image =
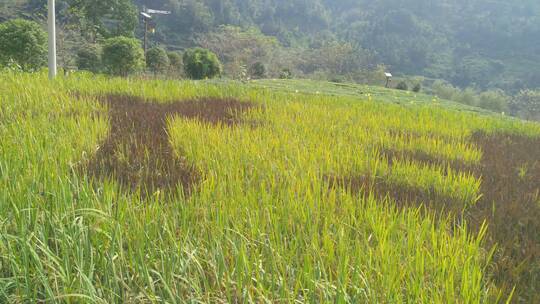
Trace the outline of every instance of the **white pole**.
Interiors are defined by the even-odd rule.
[[[55,13],[55,0],[48,0],[48,53],[49,75],[49,79],[54,79],[57,75],[56,52],[56,31],[55,24],[56,20]]]

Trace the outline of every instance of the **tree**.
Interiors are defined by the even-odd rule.
[[[404,90],[404,91],[408,90],[408,86],[406,82],[404,81],[402,81],[397,84],[396,89],[400,90]]]
[[[221,74],[222,69],[221,64],[216,54],[206,49],[200,48],[193,48],[195,49],[190,49],[185,52],[183,58],[184,68],[186,73],[190,78],[195,79],[199,79],[212,78],[217,76]]]
[[[165,72],[169,66],[170,62],[166,50],[160,47],[155,47],[148,50],[146,56],[146,62],[147,66],[154,74],[161,73]]]
[[[246,75],[246,70],[258,62],[269,63],[279,45],[276,39],[272,37],[266,36],[257,29],[253,28],[245,29],[233,26],[221,26],[216,30],[205,34],[198,37],[197,42],[200,46],[218,54],[220,60],[224,66],[224,73],[228,76],[234,78],[241,78]]]
[[[138,23],[138,17],[137,9],[131,0],[66,0],[69,7],[69,14],[74,21],[78,24],[81,30],[91,42],[95,42],[98,36],[107,37],[122,36],[133,37],[135,28]]]
[[[18,19],[16,19],[0,24],[0,64],[5,65],[12,61],[19,65],[25,71],[34,71],[46,65],[47,47],[47,35],[40,25],[34,22]]]
[[[120,37],[109,38],[105,42],[103,48],[103,56],[102,60],[109,73],[119,76],[127,76],[131,73],[139,71],[144,65],[144,52],[137,39],[129,38],[120,36]]]
[[[91,71],[95,73],[99,71],[101,67],[101,51],[97,45],[88,45],[78,50],[76,60],[77,68],[80,70],[84,70]]]
[[[515,96],[511,103],[511,107],[514,113],[520,116],[530,120],[540,120],[540,91],[536,90],[523,90],[516,96]]]
[[[492,90],[481,93],[478,98],[478,106],[485,109],[491,110],[497,112],[503,112],[508,110],[508,106],[509,98],[502,90]]]
[[[251,76],[255,78],[264,78],[266,75],[266,66],[261,62],[256,62],[251,66],[250,71]]]
[[[169,68],[170,72],[174,75],[178,75],[182,73],[183,69],[182,55],[178,52],[167,52],[167,54],[169,61]]]

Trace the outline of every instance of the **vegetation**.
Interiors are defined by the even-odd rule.
[[[519,115],[527,119],[534,120],[540,120],[540,91],[528,90],[523,90],[516,96],[512,102],[512,109]]]
[[[144,56],[144,52],[138,40],[132,38],[122,37],[114,37],[106,40],[103,47],[103,63],[105,68],[113,75],[126,76],[130,74],[141,70],[145,63]]]
[[[159,47],[155,47],[148,50],[146,56],[146,64],[149,69],[157,75],[159,73],[164,73],[169,68],[170,62],[169,57],[165,49]]]
[[[92,42],[96,42],[100,38],[110,38],[116,36],[122,36],[133,37],[135,29],[138,23],[138,13],[136,7],[131,0],[95,0],[91,1],[79,0],[59,0],[57,6],[66,8],[59,17],[69,23],[79,28],[83,35]],[[40,9],[45,10],[46,3],[31,0],[29,5],[41,5]]]
[[[183,60],[182,55],[178,52],[167,52],[168,60],[169,58],[169,63],[170,73],[177,76],[183,72]]]
[[[183,62],[185,71],[188,76],[193,79],[206,79],[213,78],[220,75],[222,69],[221,64],[218,58],[214,53],[209,50],[200,48],[195,48],[185,51],[183,58]]]
[[[10,63],[14,63],[20,66],[23,70],[28,71],[36,70],[42,67],[46,64],[47,40],[47,34],[41,29],[40,25],[34,22],[18,19],[0,23],[0,66],[4,66]]]
[[[531,120],[540,119],[540,91],[534,35],[540,34],[540,5],[531,0],[512,3],[494,1],[368,0],[225,0],[58,0],[58,47],[61,66],[110,75],[74,72],[49,81],[45,70],[46,34],[32,19],[44,21],[45,1],[4,0],[0,8],[0,303],[420,303],[540,303],[540,124],[509,117],[505,113]],[[136,5],[171,10],[173,14],[154,16],[150,45],[163,45],[142,51]],[[383,88],[389,71],[393,74],[391,89]],[[157,76],[148,78],[145,67]]]
[[[102,63],[101,62],[101,51],[98,45],[86,45],[77,52],[77,56],[76,63],[78,70],[84,70],[91,71],[96,73],[100,71]]]
[[[505,301],[515,284],[514,300],[537,302],[538,252],[534,251],[540,206],[536,204],[539,125],[516,120],[447,109],[443,101],[432,102],[430,97],[394,90],[312,82],[267,80],[243,86],[233,82],[151,81],[116,79],[78,73],[49,83],[44,73],[31,75],[6,72],[0,76],[0,262],[0,302],[146,302],[150,301],[249,302],[392,302],[475,303]],[[524,253],[512,251],[519,242]],[[334,90],[334,96],[315,90]],[[360,177],[374,177],[376,184]],[[398,190],[386,192],[385,184]],[[492,256],[493,243],[500,244]]]
[[[402,81],[397,84],[396,89],[401,90],[407,91],[408,90],[408,86],[406,82],[404,81]]]
[[[356,54],[367,59],[372,68],[380,63],[389,66],[395,74],[423,75],[431,78],[444,79],[461,88],[474,85],[483,90],[490,88],[499,88],[511,93],[516,93],[522,88],[535,88],[540,86],[538,74],[540,60],[536,54],[536,40],[540,27],[537,17],[540,13],[540,4],[537,0],[505,1],[471,0],[465,4],[459,1],[397,0],[372,1],[368,0],[339,1],[331,0],[295,0],[285,1],[275,0],[191,1],[171,0],[163,1],[135,0],[136,4],[171,9],[174,15],[166,18],[159,18],[157,39],[163,44],[193,46],[185,43],[215,30],[224,24],[256,29],[266,36],[275,37],[287,51],[282,60],[300,61],[309,50],[321,50],[325,44],[351,44]]]
[[[267,0],[234,0],[226,1],[204,0],[125,0],[103,1],[57,0],[61,31],[73,31],[79,34],[69,36],[72,40],[79,35],[93,43],[117,35],[132,36],[135,31],[140,38],[143,28],[137,28],[137,15],[135,5],[170,10],[174,13],[169,16],[156,16],[157,33],[150,38],[157,43],[176,49],[199,47],[208,48],[215,52],[223,63],[226,76],[240,80],[244,66],[248,69],[256,61],[267,63],[270,77],[278,77],[282,68],[289,68],[294,75],[327,80],[342,76],[343,69],[353,66],[354,73],[347,72],[346,80],[362,81],[366,72],[384,63],[395,75],[421,75],[435,79],[445,79],[459,88],[474,87],[480,90],[499,88],[510,94],[516,94],[522,89],[534,89],[540,86],[540,82],[536,40],[540,27],[537,17],[540,13],[540,4],[537,0],[505,1],[471,0],[466,3],[423,0],[386,0],[374,2],[370,0],[341,1],[327,0]],[[45,1],[21,0],[5,0],[0,15],[0,21],[13,16],[44,16]],[[325,54],[318,66],[305,61],[317,54]],[[69,58],[69,50],[61,50]],[[230,52],[237,53],[229,61]],[[332,67],[322,67],[330,62]],[[348,64],[339,65],[342,60]],[[232,48],[239,45],[249,46]]]
[[[437,96],[444,99],[453,100],[460,103],[468,105],[475,106],[492,111],[501,113],[509,110],[510,97],[501,90],[491,90],[483,92],[479,92],[473,88],[469,88],[462,90],[444,82],[440,81],[436,81],[432,87],[432,93]]]
[[[265,77],[267,72],[267,69],[263,62],[255,62],[251,67],[251,76],[254,78],[258,78],[260,79]]]

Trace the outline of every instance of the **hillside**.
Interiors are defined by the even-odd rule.
[[[299,63],[314,49],[323,49],[331,43],[350,44],[356,55],[346,59],[364,62],[357,67],[364,68],[384,64],[397,75],[421,75],[427,77],[447,80],[460,87],[500,88],[512,93],[524,88],[536,88],[540,86],[540,42],[540,2],[533,0],[510,1],[476,0],[472,1],[390,0],[379,1],[363,0],[340,1],[328,0],[230,0],[226,1],[206,0],[163,0],[155,1],[135,0],[134,5],[173,10],[173,16],[157,17],[157,33],[150,39],[155,43],[163,44],[172,49],[183,49],[199,44],[202,36],[215,31],[222,25],[232,25],[256,29],[266,36],[275,37],[286,51],[278,56],[282,59],[281,65],[293,65],[298,68],[298,73],[312,73],[312,69]],[[0,19],[21,14],[27,17],[38,17],[45,1],[4,0]],[[99,13],[100,1],[86,11],[92,13],[91,20],[119,17],[112,11]],[[57,0],[61,20],[67,6],[81,1],[71,0]],[[123,7],[128,0],[113,2]],[[136,34],[142,35],[140,26]],[[4,13],[11,6],[9,15]]]
[[[540,125],[493,115],[478,115],[473,108],[457,108],[456,104],[379,88],[306,81],[265,80],[244,84],[226,81],[175,81],[123,79],[78,73],[49,82],[46,75],[3,72],[0,81],[0,302],[53,302],[130,303],[194,301],[204,303],[244,302],[355,303],[423,302],[432,303],[504,303],[516,288],[512,298],[514,303],[537,303],[538,299],[540,205],[538,199]]]

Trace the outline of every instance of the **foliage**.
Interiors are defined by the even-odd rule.
[[[478,106],[484,109],[487,109],[495,112],[499,112],[499,113],[508,111],[510,97],[505,94],[503,90],[489,90],[491,91],[482,92],[478,97]]]
[[[264,35],[255,28],[245,29],[233,26],[222,26],[214,31],[205,34],[198,37],[197,42],[201,47],[208,49],[217,54],[224,67],[224,74],[233,78],[238,79],[245,75],[246,67],[251,67],[258,62],[270,63],[274,59],[278,44],[275,38]]]
[[[95,43],[103,37],[118,35],[132,36],[137,23],[137,12],[131,1],[137,5],[171,10],[173,15],[155,18],[158,30],[155,38],[159,43],[184,49],[199,46],[213,50],[223,62],[225,75],[235,79],[240,77],[244,67],[249,67],[256,61],[265,62],[269,76],[277,77],[282,68],[289,67],[296,75],[330,79],[340,75],[356,81],[365,81],[370,72],[379,64],[390,66],[395,73],[426,76],[433,79],[443,79],[460,88],[473,87],[479,90],[499,88],[513,94],[524,88],[540,87],[540,57],[535,39],[540,31],[540,2],[535,0],[505,1],[473,0],[469,1],[393,0],[350,0],[346,1],[324,0],[229,0],[225,1],[209,0],[58,0],[59,21],[77,26],[90,42]],[[0,20],[14,16],[44,16],[45,1],[29,0],[9,0],[0,11]],[[263,45],[266,53],[253,59],[250,46],[261,45],[259,38],[276,41],[280,47]],[[220,48],[226,46],[223,51],[201,43],[201,38]],[[328,49],[329,58],[319,57]],[[245,33],[252,35],[250,39],[241,39]],[[336,56],[332,54],[346,54],[347,58]],[[232,53],[235,60],[225,59]],[[246,50],[237,46],[247,44]],[[313,56],[320,58],[309,62]],[[357,66],[363,67],[356,72]]]
[[[69,19],[73,22],[77,24],[81,31],[91,42],[95,42],[100,37],[111,38],[109,37],[120,36],[133,37],[135,28],[138,23],[138,16],[137,9],[131,0],[94,0],[90,1],[84,0],[65,0],[68,10]]]
[[[456,88],[450,84],[443,82],[445,81],[438,80],[434,82],[432,86],[432,90],[433,94],[439,97],[444,99],[453,100],[453,98],[461,91],[457,88]]]
[[[267,69],[263,62],[258,61],[260,62],[256,62],[251,66],[250,71],[250,73],[253,78],[265,78]]]
[[[184,69],[189,78],[196,79],[202,79],[213,78],[220,75],[222,70],[221,64],[216,54],[209,50],[201,48],[188,49],[183,56]]]
[[[174,51],[169,51],[171,52],[167,52],[167,54],[169,61],[169,66],[170,72],[174,75],[179,75],[183,72],[184,68],[183,67],[183,63],[182,54],[178,52]]]
[[[47,48],[47,34],[41,29],[40,25],[34,22],[20,19],[16,19],[0,24],[0,65],[6,65],[13,62],[20,66],[25,71],[33,71],[42,67],[46,64]]]
[[[127,76],[130,74],[141,70],[144,65],[144,52],[140,44],[140,41],[136,39],[124,37],[114,37],[106,40],[103,46],[103,51],[102,60],[109,73],[120,76]]]
[[[396,89],[401,90],[407,91],[408,89],[408,85],[405,81],[401,81],[396,85]]]
[[[166,50],[160,47],[155,47],[148,50],[146,56],[146,64],[149,69],[156,74],[165,72],[169,68],[170,62],[168,54]]]
[[[101,48],[97,45],[87,45],[77,51],[76,63],[79,70],[86,70],[91,71],[95,73],[99,72],[101,68]]]
[[[478,98],[477,94],[478,94],[476,90],[472,88],[466,88],[465,90],[461,90],[457,89],[451,99],[457,102],[464,104],[473,106],[478,105]]]
[[[523,90],[512,100],[511,105],[515,113],[527,119],[534,120],[540,120],[540,90]]]
[[[422,85],[421,83],[417,83],[413,86],[412,91],[416,93],[417,93],[421,91],[422,89]]]
[[[292,79],[293,77],[293,75],[290,69],[286,68],[284,69],[282,69],[279,75],[279,78],[282,79]]]

